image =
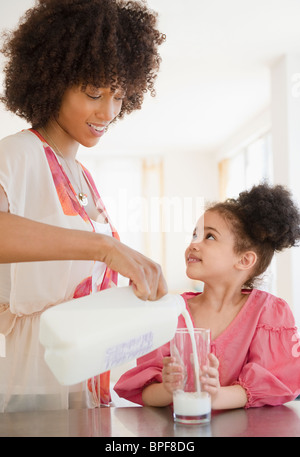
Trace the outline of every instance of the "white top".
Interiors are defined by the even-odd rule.
[[[62,227],[81,230],[93,231],[92,223],[84,220],[79,214],[71,215],[65,214],[57,193],[42,141],[33,133],[28,130],[9,136],[0,141],[0,184],[4,189],[8,198],[10,213],[22,216],[41,222]],[[86,278],[92,275],[94,261],[49,261],[39,262],[17,263],[0,267],[3,278],[0,283],[2,303],[8,303],[8,293],[11,312],[19,316],[31,314],[42,310],[51,305],[63,302],[72,298],[76,287]]]
[[[106,265],[100,262],[99,261],[59,261],[29,262],[0,265],[0,338],[2,333],[0,353],[0,412],[26,411],[67,409],[77,407],[83,408],[99,406],[99,398],[88,389],[87,381],[68,388],[60,385],[44,361],[44,349],[39,342],[40,314],[49,307],[72,299],[77,286],[92,276],[93,291],[102,281]],[[7,195],[10,212],[36,221],[62,227],[112,235],[110,224],[99,223],[79,215],[67,195],[68,187],[59,184],[61,176],[55,176],[56,168],[53,177],[49,164],[52,160],[56,160],[54,155],[48,155],[49,163],[44,147],[50,147],[31,131],[25,130],[14,135],[8,136],[0,141],[0,184]],[[58,178],[58,191],[53,180]],[[4,348],[3,335],[6,335]]]

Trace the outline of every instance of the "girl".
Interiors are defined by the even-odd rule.
[[[160,62],[158,47],[165,39],[156,27],[156,15],[141,2],[120,0],[38,0],[35,6],[27,12],[16,30],[8,34],[2,50],[6,58],[3,102],[7,109],[26,120],[33,127],[3,139],[0,143],[0,220],[1,227],[0,284],[0,343],[5,342],[0,349],[0,381],[0,412],[57,409],[77,407],[92,407],[110,403],[109,372],[70,388],[60,386],[44,362],[43,351],[38,339],[40,314],[48,307],[116,285],[118,272],[130,279],[139,298],[155,300],[166,293],[166,285],[159,266],[120,242],[91,176],[75,157],[79,146],[91,147],[96,145],[111,123],[142,106],[144,94],[149,91],[154,95],[154,83]]]
[[[291,310],[285,301],[266,292],[254,288],[254,282],[266,269],[272,260],[274,253],[295,245],[300,238],[300,215],[287,190],[281,186],[272,187],[262,184],[241,193],[238,198],[211,205],[197,223],[192,240],[185,253],[187,277],[204,282],[203,293],[184,293],[183,297],[195,327],[210,328],[212,340],[208,366],[203,367],[202,386],[211,396],[213,409],[219,409],[276,405],[295,399],[300,392],[300,358],[295,346],[299,338]],[[115,386],[117,394],[141,405],[164,406],[172,404],[172,393],[181,382],[183,375],[181,367],[171,358],[168,344],[137,360],[137,367],[124,374]],[[177,327],[187,327],[181,315]]]

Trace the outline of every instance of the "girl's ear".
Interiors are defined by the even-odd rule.
[[[255,264],[257,260],[257,254],[253,251],[247,251],[241,255],[240,260],[237,262],[236,267],[240,270],[248,270],[252,268]]]

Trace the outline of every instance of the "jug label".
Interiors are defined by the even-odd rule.
[[[113,367],[121,364],[135,359],[151,351],[153,346],[153,332],[149,332],[121,343],[114,346],[109,347],[106,351],[105,356],[105,370],[109,370]]]

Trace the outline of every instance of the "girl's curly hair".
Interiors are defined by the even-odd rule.
[[[14,32],[4,34],[4,41],[2,52],[8,60],[4,69],[5,76],[4,93],[1,100],[7,108],[36,127],[44,126],[51,117],[59,112],[62,97],[66,89],[75,85],[102,87],[121,88],[125,95],[119,118],[141,107],[146,91],[155,96],[154,84],[161,60],[157,48],[166,39],[156,28],[157,14],[148,9],[144,1],[106,0],[38,0],[35,6],[27,11]]]
[[[300,239],[300,212],[293,200],[290,191],[282,185],[271,186],[268,184],[259,184],[248,191],[240,192],[238,199],[229,199],[224,202],[209,205],[207,209],[215,211],[222,215],[232,228],[235,236],[235,252],[239,254],[249,250],[254,250],[258,258],[253,273],[244,286],[246,287],[253,288],[255,279],[263,273],[271,263],[274,253],[290,247],[296,246]]]

